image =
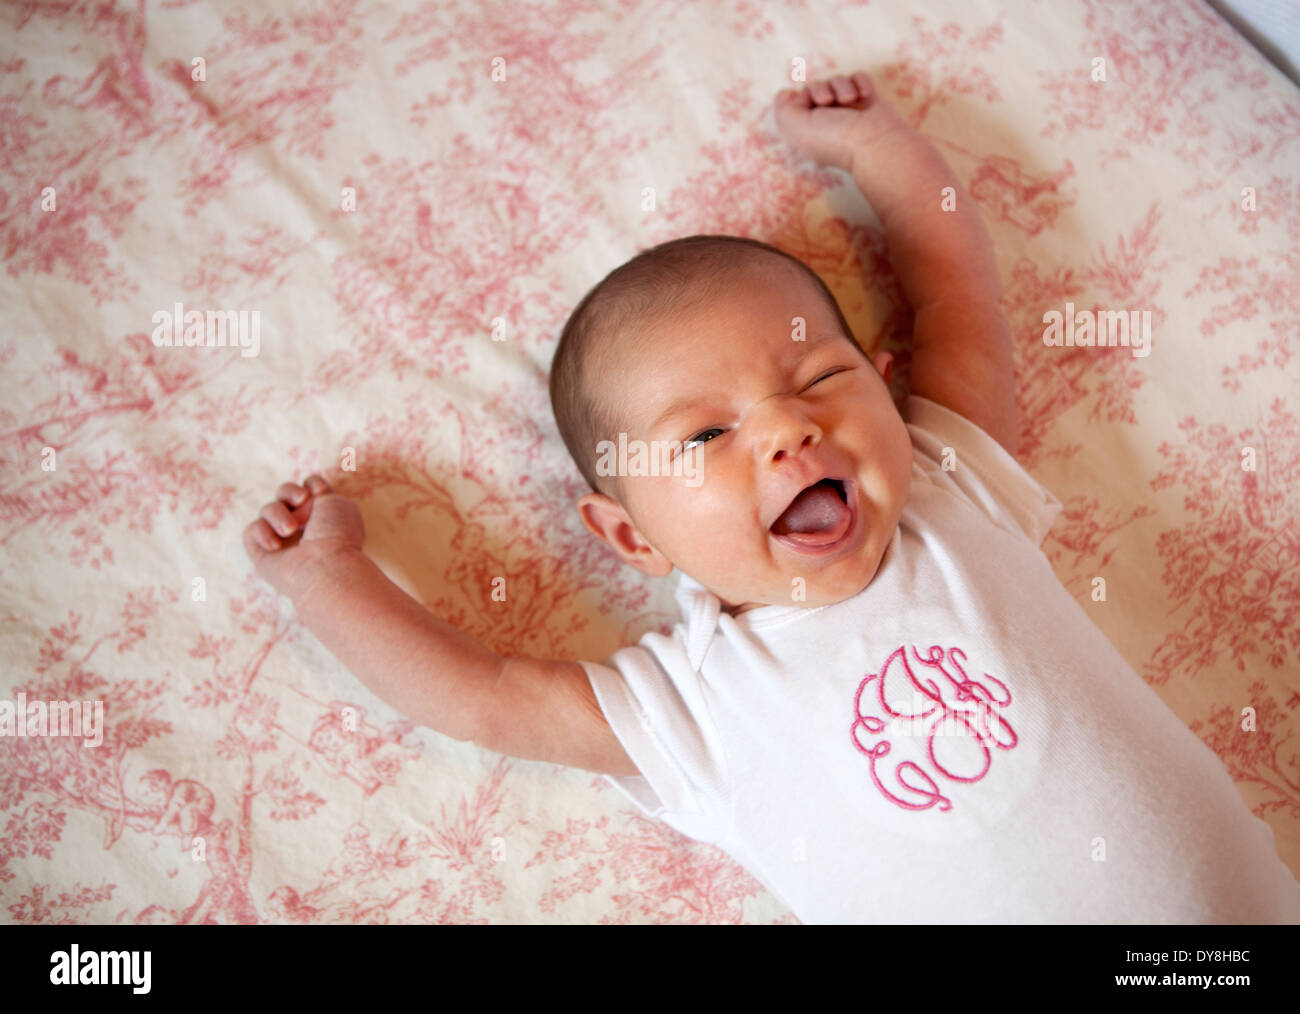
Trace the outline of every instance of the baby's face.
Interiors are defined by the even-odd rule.
[[[869,584],[893,535],[910,487],[912,444],[881,375],[888,353],[869,363],[841,332],[837,318],[814,287],[787,269],[751,269],[743,281],[688,311],[654,325],[635,361],[601,379],[600,395],[626,426],[627,441],[676,442],[695,447],[694,469],[680,466],[669,475],[621,477],[626,512],[613,500],[591,493],[578,502],[588,526],[638,568],[663,577],[674,565],[716,594],[735,613],[763,604],[818,606],[852,597]],[[825,478],[840,480],[844,496],[839,504],[823,499],[794,527],[819,529],[813,534],[790,534],[791,516],[777,522],[803,490]],[[805,320],[804,340],[796,340],[795,317]]]

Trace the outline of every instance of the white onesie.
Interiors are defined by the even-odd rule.
[[[872,583],[853,598],[822,607],[764,606],[733,617],[720,611],[719,599],[683,573],[676,595],[684,615],[669,637],[653,632],[601,663],[582,662],[607,721],[642,775],[606,777],[646,813],[733,856],[806,923],[1300,923],[1300,885],[1278,857],[1271,828],[1251,813],[1221,761],[1161,700],[1116,650],[1056,577],[1039,545],[1062,507],[989,434],[945,407],[913,395],[908,402],[913,453],[912,490]]]

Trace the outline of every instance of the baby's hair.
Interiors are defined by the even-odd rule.
[[[603,484],[594,467],[598,440],[615,438],[618,422],[611,407],[586,385],[588,376],[600,374],[598,363],[612,363],[615,339],[643,339],[645,323],[698,303],[742,271],[759,263],[793,266],[823,296],[849,342],[862,352],[833,294],[818,275],[798,259],[769,244],[748,238],[725,235],[694,235],[668,241],[641,252],[611,272],[587,293],[570,315],[564,327],[550,368],[549,393],[558,429],[573,460],[593,491],[619,498],[617,480]]]

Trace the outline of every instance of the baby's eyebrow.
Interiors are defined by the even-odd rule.
[[[648,433],[652,434],[658,431],[666,421],[683,414],[688,411],[699,402],[695,397],[677,399],[648,427]]]

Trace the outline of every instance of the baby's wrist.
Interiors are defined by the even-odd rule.
[[[295,551],[309,548],[310,553],[303,558],[299,567],[281,590],[293,603],[300,618],[320,611],[326,601],[340,589],[353,585],[362,571],[375,566],[360,548],[349,546],[300,546]]]

